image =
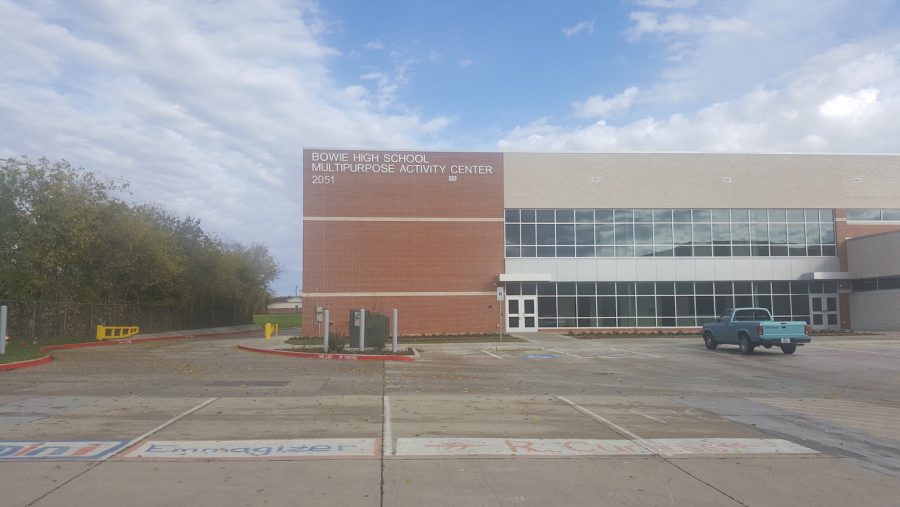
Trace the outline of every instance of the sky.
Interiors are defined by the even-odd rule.
[[[266,244],[284,272],[271,288],[279,296],[301,289],[302,147],[473,151],[831,153],[900,153],[900,4],[894,0],[777,0],[438,1],[143,0],[0,0],[0,157],[62,158],[101,175],[131,182],[129,202],[158,202],[176,215],[200,218],[203,229],[227,241]]]

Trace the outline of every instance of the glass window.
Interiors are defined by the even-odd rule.
[[[821,240],[823,244],[834,244],[835,242],[834,227],[832,223],[821,223],[820,228]]]
[[[520,209],[505,209],[505,221],[509,223],[514,222],[520,222]]]
[[[768,214],[766,209],[754,209],[750,211],[749,216],[751,222],[768,222]]]
[[[675,224],[673,227],[673,232],[674,240],[675,244],[690,244],[692,240],[692,229],[690,224]]]
[[[752,294],[752,286],[751,282],[736,281],[733,282],[734,294]]]
[[[894,209],[883,209],[882,212],[882,219],[886,221],[900,221],[900,210]]]
[[[806,223],[806,240],[807,244],[820,244],[821,240],[820,232],[818,223]]]
[[[597,297],[598,315],[602,317],[616,317],[616,297]]]
[[[634,240],[636,244],[649,245],[653,243],[653,225],[647,224],[634,224]]]
[[[578,223],[594,223],[594,213],[593,209],[580,209],[575,211],[575,221]]]
[[[596,317],[596,297],[577,297],[577,309],[578,317]]]
[[[574,297],[557,297],[558,313],[558,317],[577,317],[576,298]]]
[[[714,294],[714,286],[713,282],[695,282],[695,290],[697,294]]]
[[[672,209],[659,209],[653,211],[653,218],[655,222],[662,223],[668,223],[672,222]]]
[[[656,317],[656,298],[651,296],[638,296],[636,299],[637,317]],[[654,323],[650,325],[655,325],[655,321]]]
[[[572,246],[556,246],[556,257],[575,257],[575,248]]]
[[[520,232],[518,224],[507,224],[505,227],[505,239],[506,245],[516,245],[520,244]]]
[[[555,226],[551,224],[537,224],[537,235],[538,245],[555,245]]]
[[[538,297],[538,317],[557,317],[556,297]]]
[[[656,295],[674,295],[674,282],[656,282],[655,285]]]
[[[555,220],[555,214],[554,210],[548,210],[542,209],[536,211],[536,216],[537,222],[542,223],[553,223]]]
[[[602,245],[614,245],[614,226],[611,224],[598,224],[594,226],[595,236],[595,244]]]
[[[521,255],[521,251],[519,246],[506,246],[506,250],[505,255],[507,257],[520,257]]]
[[[615,282],[597,282],[596,287],[597,285],[597,294],[602,295],[615,295]]]
[[[791,209],[786,210],[787,217],[787,221],[792,222],[804,222],[805,220],[804,214],[803,210]]]
[[[578,224],[575,226],[576,240],[576,244],[581,245],[594,245],[594,226],[590,224]]]
[[[694,282],[675,282],[675,290],[676,294],[681,295],[692,295],[694,292]]]
[[[716,314],[715,310],[714,299],[712,296],[696,296],[695,300],[696,304],[697,315],[711,316]]]
[[[749,222],[749,211],[746,209],[731,209],[731,220],[734,222]]]
[[[570,223],[574,222],[574,209],[556,209],[556,222],[563,223]]]
[[[834,222],[834,214],[832,209],[819,209],[820,222]]]
[[[652,210],[644,209],[635,209],[634,212],[634,222],[647,223],[653,221],[653,217]]]
[[[633,230],[633,224],[617,224],[615,227],[615,240],[617,245],[629,245],[634,243]]]
[[[521,212],[521,222],[528,222],[532,223],[535,222],[535,210],[531,209],[522,209]]]
[[[636,310],[635,297],[631,296],[620,296],[616,298],[617,300],[617,313],[619,317],[634,317],[636,314]]]
[[[557,285],[557,295],[576,295],[576,286],[574,282],[559,282]]]
[[[659,316],[668,317],[675,317],[675,296],[657,296],[656,300],[657,304],[657,312]]]
[[[596,295],[596,284],[593,282],[577,282],[576,285],[577,294],[580,296],[591,295]]]
[[[681,317],[695,316],[694,296],[676,296],[676,316]]]
[[[636,282],[635,287],[637,295],[654,295],[654,291],[655,287],[653,282]]]
[[[536,238],[535,225],[529,223],[527,224],[521,224],[521,243],[524,245],[536,245]]]
[[[654,240],[656,244],[669,245],[673,244],[672,225],[667,223],[665,224],[656,224],[653,226]]]
[[[556,284],[549,282],[541,282],[537,284],[538,294],[543,296],[546,295],[551,295],[556,296]]]
[[[621,296],[622,295],[635,295],[635,284],[632,282],[617,282],[616,285],[617,294]]]
[[[731,235],[730,226],[726,224],[712,224],[712,239],[714,245],[725,245],[730,244],[731,240]]]
[[[804,245],[806,240],[805,231],[805,225],[801,223],[789,223],[788,226],[788,238],[789,244],[794,245]]]
[[[711,212],[711,222],[725,223],[730,222],[730,210],[724,209],[712,209]]]
[[[608,209],[595,209],[595,218],[596,222],[601,223],[613,223],[613,211]]]
[[[710,214],[710,210],[706,209],[692,209],[693,223],[707,223],[711,221]]]
[[[712,243],[711,228],[709,224],[695,224],[693,227],[693,240],[694,244],[708,245]]]
[[[751,238],[751,242],[754,244],[768,244],[769,239],[768,236],[768,224],[764,223],[752,223],[750,228]]]
[[[674,209],[673,212],[673,222],[689,223],[691,222],[692,210],[688,209]]]
[[[786,210],[782,209],[768,209],[769,217],[769,222],[786,222]]]
[[[616,223],[622,223],[633,222],[633,210],[619,209],[614,211],[614,217]]]
[[[847,220],[881,220],[881,209],[848,209],[847,212]]]
[[[750,238],[749,227],[747,223],[732,223],[731,226],[731,236],[733,244],[750,244]]]

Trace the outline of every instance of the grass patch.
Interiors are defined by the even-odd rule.
[[[253,323],[261,327],[266,323],[278,324],[280,328],[286,328],[301,327],[302,321],[302,316],[298,313],[291,313],[289,314],[259,314],[253,316]]]
[[[0,364],[19,362],[43,357],[49,354],[40,351],[40,345],[33,345],[29,343],[25,343],[18,341],[7,342],[5,354],[0,355]]]
[[[484,335],[447,335],[443,336],[437,335],[403,336],[398,337],[398,342],[405,345],[428,344],[455,343],[486,343],[501,342],[500,334],[486,334]],[[321,345],[324,338],[320,337],[297,336],[286,340],[286,343],[294,345]],[[523,340],[504,334],[502,340],[504,342],[523,342]],[[386,347],[390,347],[391,340],[389,336],[386,341]],[[329,340],[333,340],[337,337],[332,336]]]

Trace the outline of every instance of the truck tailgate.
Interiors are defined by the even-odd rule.
[[[806,337],[805,330],[806,323],[802,321],[771,321],[759,323],[763,329],[763,333],[761,337],[765,340],[784,338],[789,338]]]

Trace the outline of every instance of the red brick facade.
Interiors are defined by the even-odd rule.
[[[399,334],[484,333],[497,331],[500,309],[493,293],[504,266],[503,222],[503,155],[495,153],[440,153],[334,150],[304,150],[304,280],[303,335],[317,335],[320,331],[316,321],[317,306],[330,309],[335,334],[346,334],[349,309],[364,308],[389,315],[394,307],[400,311]]]

